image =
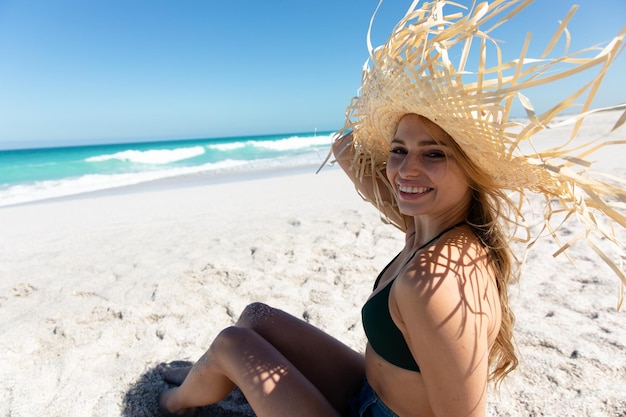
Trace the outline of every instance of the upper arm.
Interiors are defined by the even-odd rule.
[[[421,258],[415,261],[420,262],[419,269],[408,270],[394,289],[395,307],[402,324],[401,328],[409,346],[420,368],[431,407],[436,416],[456,415],[484,417],[486,410],[486,392],[488,379],[489,331],[497,301],[490,299],[494,295],[484,268],[478,267],[479,261],[473,265],[451,260],[458,258],[453,253],[458,249],[447,247],[449,254],[438,254],[434,260]]]
[[[405,229],[405,221],[403,217],[397,209],[395,198],[390,190],[390,188],[384,172],[380,172],[379,175],[367,172],[358,172],[355,168],[355,161],[359,156],[353,144],[353,138],[352,133],[348,133],[335,141],[332,146],[332,150],[336,161],[355,185],[356,189],[363,198],[375,205],[388,220],[402,229]]]

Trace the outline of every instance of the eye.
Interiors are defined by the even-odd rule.
[[[425,151],[424,156],[429,159],[445,159],[447,156],[445,152],[440,150],[430,150],[426,152]]]
[[[390,150],[391,154],[402,155],[403,155],[407,154],[407,150],[405,148],[398,146],[393,146]]]

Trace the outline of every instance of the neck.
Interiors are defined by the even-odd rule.
[[[436,237],[446,231],[464,222],[465,218],[460,216],[456,216],[448,219],[441,219],[438,221],[431,219],[428,220],[420,219],[416,217],[411,225],[407,228],[406,235],[406,247],[418,248],[423,246]]]

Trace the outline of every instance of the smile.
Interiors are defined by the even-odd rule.
[[[433,189],[432,188],[426,187],[414,187],[410,186],[398,185],[398,190],[404,193],[415,194],[421,194],[429,191]]]

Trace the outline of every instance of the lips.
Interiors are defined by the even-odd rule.
[[[426,187],[407,186],[405,185],[398,185],[398,190],[403,193],[410,194],[422,194],[432,190],[432,188]]]

